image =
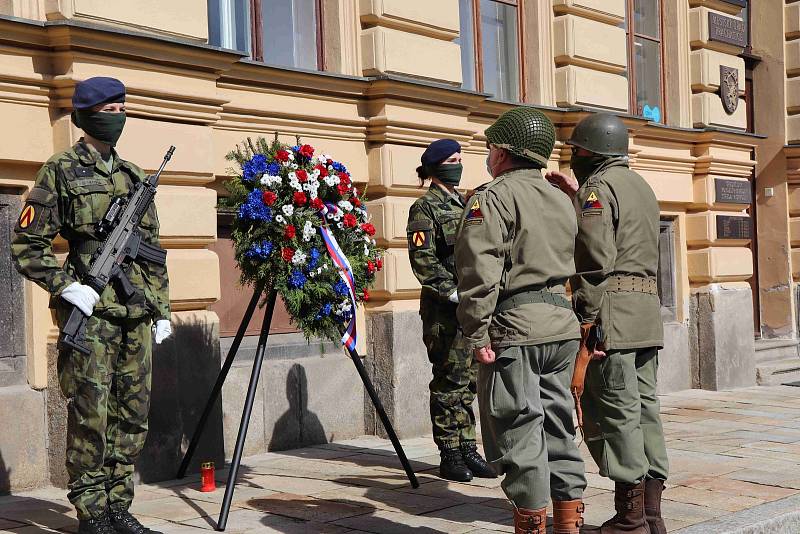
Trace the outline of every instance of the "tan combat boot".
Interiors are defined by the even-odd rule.
[[[615,483],[615,503],[616,515],[604,523],[599,529],[589,531],[598,534],[651,534],[645,517],[644,506],[645,482],[643,481],[637,484]]]
[[[547,511],[545,507],[537,510],[533,510],[522,508],[515,508],[514,515],[515,534],[546,534],[546,529]]]
[[[580,534],[584,521],[582,515],[585,508],[581,499],[566,501],[553,501],[553,534]]]
[[[663,519],[661,516],[661,499],[664,486],[664,481],[656,479],[647,479],[645,483],[645,490],[644,507],[646,519],[652,534],[667,534],[667,530]]]

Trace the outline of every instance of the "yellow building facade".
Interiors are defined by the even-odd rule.
[[[594,109],[619,113],[630,129],[630,164],[654,188],[662,209],[660,290],[668,339],[660,358],[662,389],[725,388],[784,381],[799,372],[796,281],[800,278],[800,0],[194,0],[111,2],[96,0],[0,0],[0,207],[3,248],[7,251],[19,209],[41,164],[81,135],[69,120],[74,84],[91,76],[114,76],[127,84],[128,123],[118,148],[121,155],[152,172],[171,143],[178,149],[163,176],[157,200],[170,277],[176,338],[156,351],[151,436],[139,469],[145,479],[171,477],[250,294],[237,286],[225,215],[216,208],[231,166],[224,155],[246,137],[279,135],[289,143],[297,136],[345,163],[356,181],[366,185],[370,212],[387,257],[369,306],[359,318],[361,346],[380,393],[401,436],[428,433],[427,383],[429,374],[417,312],[419,288],[408,263],[405,226],[410,205],[422,193],[414,169],[426,144],[447,136],[462,144],[467,190],[486,182],[484,129],[502,112],[519,103],[540,107],[557,126],[558,140],[548,168],[568,170],[571,149],[564,143],[576,123]],[[54,372],[56,329],[47,306],[48,294],[16,275],[7,252],[0,264],[5,296],[0,296],[0,427],[14,430],[0,434],[0,491],[63,482],[64,400],[60,398]],[[246,453],[381,431],[353,369],[332,344],[305,342],[280,318],[275,325]],[[204,455],[220,459],[232,447],[249,369],[246,353],[227,384]],[[303,430],[311,413],[321,423],[322,433]]]

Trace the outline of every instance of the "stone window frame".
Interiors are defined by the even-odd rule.
[[[673,216],[661,216],[660,219],[658,244],[659,252],[657,279],[658,294],[662,309],[662,317],[668,321],[675,321],[678,317],[678,301],[677,294],[678,290],[676,262],[676,229],[678,222],[677,218]]]
[[[494,2],[515,7],[517,11],[517,27],[518,91],[518,102],[527,102],[525,56],[524,52],[526,40],[526,33],[525,0],[491,0]],[[473,28],[473,37],[475,57],[475,78],[476,86],[474,90],[478,92],[484,92],[483,57],[483,48],[480,19],[480,0],[468,0],[472,6]]]
[[[659,69],[660,103],[661,117],[660,124],[667,124],[666,94],[664,46],[665,42],[664,27],[664,0],[658,0],[659,30],[659,35],[657,39],[648,35],[636,33],[633,22],[634,18],[635,0],[625,0],[625,17],[624,28],[626,32],[626,39],[628,63],[627,74],[629,89],[629,109],[631,114],[635,116],[644,116],[638,109],[637,100],[637,91],[635,61],[635,39],[640,38],[659,43]]]

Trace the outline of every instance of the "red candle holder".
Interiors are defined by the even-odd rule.
[[[216,490],[215,477],[215,470],[213,462],[206,462],[201,464],[201,482],[202,484],[200,490],[202,492],[212,492]]]

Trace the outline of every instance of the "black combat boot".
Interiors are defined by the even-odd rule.
[[[445,479],[454,481],[467,482],[472,480],[473,475],[469,468],[465,465],[460,448],[457,446],[442,446],[440,450],[441,461],[440,466],[440,476]]]
[[[79,520],[79,526],[76,534],[117,534],[116,532],[110,523],[107,514],[99,517],[86,520]]]
[[[163,533],[146,528],[134,517],[126,510],[118,511],[112,510],[109,515],[114,534],[163,534]]]
[[[493,467],[478,453],[476,441],[461,442],[460,447],[463,459],[466,465],[476,478],[497,478],[497,474]]]

